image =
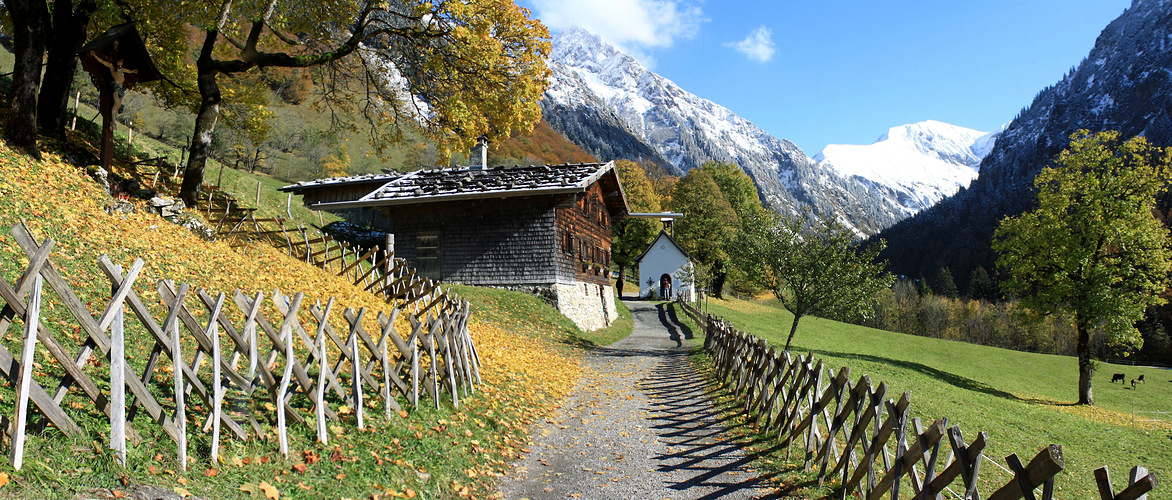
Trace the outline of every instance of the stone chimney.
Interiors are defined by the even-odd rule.
[[[469,170],[484,170],[487,166],[487,160],[488,142],[486,136],[480,136],[477,141],[476,145],[472,149],[469,155]]]

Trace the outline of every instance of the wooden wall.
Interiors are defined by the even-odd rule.
[[[348,209],[337,213],[350,221],[380,229],[395,235],[395,256],[406,259],[423,276],[444,281],[478,285],[541,285],[582,282],[604,285],[609,284],[611,222],[600,187],[596,182],[584,194],[504,198],[426,203],[373,208]],[[315,199],[340,198],[341,193],[315,195]]]
[[[527,285],[550,284],[556,281],[554,261],[555,238],[553,228],[555,219],[554,198],[547,196],[532,198],[516,198],[402,205],[381,208],[384,223],[381,228],[395,235],[395,255],[406,259],[424,276],[450,282],[485,285]]]
[[[558,246],[556,251],[558,276],[563,283],[576,281],[603,285],[610,284],[610,271],[611,222],[604,203],[600,186],[595,182],[585,194],[567,200],[557,211],[557,224]]]

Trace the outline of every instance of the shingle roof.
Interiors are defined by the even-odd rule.
[[[534,190],[585,187],[602,174],[605,163],[548,165],[517,167],[496,167],[480,170],[459,168],[417,171],[385,184],[361,199],[366,200],[385,200],[410,199],[417,202],[420,198],[475,194],[500,194],[519,195],[523,192]]]
[[[420,170],[388,179],[383,185],[357,200],[314,204],[313,208],[328,209],[341,209],[368,206],[382,206],[486,198],[498,198],[583,192],[595,182],[606,179],[605,190],[616,194],[617,200],[611,209],[625,214],[628,209],[612,162],[551,165],[538,165],[473,169],[467,167]],[[306,189],[371,181],[357,177],[328,179],[299,183],[281,189],[296,192]]]
[[[280,191],[291,192],[302,191],[308,189],[349,184],[374,183],[385,183],[407,175],[406,173],[398,172],[390,172],[392,173],[374,174],[367,174],[355,176],[341,177],[333,177],[300,182],[280,188]]]

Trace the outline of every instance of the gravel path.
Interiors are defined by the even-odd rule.
[[[682,329],[663,305],[645,302],[625,302],[635,317],[633,335],[611,346],[593,351],[586,359],[589,370],[552,417],[534,425],[531,448],[503,480],[500,489],[506,499],[582,498],[587,499],[656,499],[767,498],[771,493],[768,483],[747,467],[748,460],[736,445],[723,439],[723,424],[710,403],[706,386],[686,358],[693,348],[686,343]]]

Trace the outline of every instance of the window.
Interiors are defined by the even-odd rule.
[[[562,251],[566,254],[573,255],[574,251],[574,240],[571,227],[571,229],[564,232],[562,236]]]
[[[440,244],[440,231],[422,231],[418,234],[416,243],[417,261],[417,270],[420,275],[432,279],[441,279],[442,267]]]

